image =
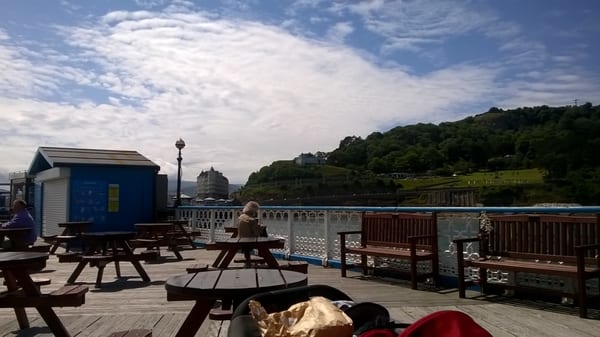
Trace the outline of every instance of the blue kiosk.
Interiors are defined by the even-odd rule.
[[[44,236],[60,234],[63,229],[58,227],[58,223],[70,221],[93,221],[94,225],[92,231],[134,230],[134,223],[154,221],[157,196],[157,178],[160,167],[136,151],[108,150],[48,147],[39,147],[28,171],[29,175],[34,176],[34,216],[39,227],[37,232]]]

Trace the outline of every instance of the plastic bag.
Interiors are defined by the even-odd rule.
[[[250,300],[249,306],[252,316],[256,319],[263,337],[351,337],[354,330],[352,320],[341,310],[327,299],[323,297],[312,297],[310,300],[294,304],[284,311],[268,314],[266,312],[258,302]]]

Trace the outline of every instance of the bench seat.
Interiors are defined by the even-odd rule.
[[[404,249],[377,247],[359,247],[355,248],[346,248],[346,253],[360,254],[364,254],[372,256],[395,258],[408,259],[412,258],[410,249]],[[430,260],[434,253],[429,251],[422,251],[418,250],[420,251],[415,251],[415,256],[413,257],[417,260]]]
[[[537,273],[567,277],[572,278],[577,277],[577,266],[568,264],[558,264],[557,260],[552,261],[549,265],[545,260],[539,262],[531,261],[517,260],[505,257],[502,257],[500,261],[494,260],[481,259],[468,262],[468,265],[473,267],[516,272]],[[584,270],[586,274],[591,275],[591,274],[600,275],[600,268],[590,266],[586,266]]]
[[[33,283],[39,288],[40,287],[46,285],[50,285],[51,283],[51,279],[47,278],[32,278]],[[5,280],[3,284],[6,285],[6,281]],[[19,286],[18,282],[17,281],[17,286]]]
[[[22,289],[13,291],[0,293],[0,307],[3,308],[26,307],[49,306],[54,307],[74,307],[83,305],[85,302],[85,295],[88,291],[88,287],[80,285],[67,285],[47,294],[43,294],[38,297],[31,297],[26,295]]]
[[[63,263],[80,262],[82,254],[79,252],[70,251],[68,252],[56,253],[57,258],[59,263]]]
[[[209,270],[209,265],[207,264],[195,264],[191,266],[186,268],[187,273],[192,273],[201,272]]]
[[[289,261],[286,263],[280,263],[280,269],[285,270],[289,270],[299,272],[306,274],[308,273],[308,262],[304,261]]]
[[[217,320],[221,321],[226,320],[231,320],[232,315],[233,313],[233,309],[229,308],[230,309],[214,308],[209,311],[209,312],[208,316],[210,320]]]

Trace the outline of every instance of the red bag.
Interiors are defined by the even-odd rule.
[[[475,322],[471,317],[466,314],[459,311],[448,310],[446,311],[438,311],[423,317],[412,324],[399,334],[398,337],[492,337],[492,335]]]

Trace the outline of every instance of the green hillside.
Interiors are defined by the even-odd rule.
[[[549,107],[545,106],[507,110],[492,108],[488,112],[458,121],[435,124],[420,124],[396,127],[386,132],[374,132],[364,139],[356,136],[349,136],[340,141],[338,148],[324,154],[327,164],[299,166],[292,161],[278,161],[251,174],[247,183],[237,195],[239,199],[277,200],[303,199],[327,196],[377,194],[387,194],[403,203],[407,198],[403,195],[431,189],[475,189],[481,202],[493,204],[525,204],[539,202],[568,202],[586,204],[600,204],[600,107],[587,103],[580,106]]]

